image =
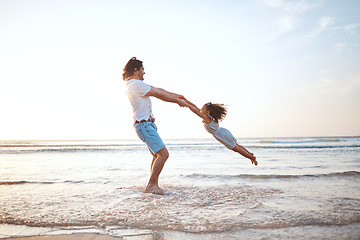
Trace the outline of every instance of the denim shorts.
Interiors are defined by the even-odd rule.
[[[157,127],[155,123],[149,122],[142,122],[144,123],[139,123],[135,124],[135,126],[136,132],[139,138],[145,143],[152,154],[155,154],[165,147],[165,145],[159,135],[157,131]]]

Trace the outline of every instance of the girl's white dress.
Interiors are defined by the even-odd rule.
[[[224,145],[229,149],[231,149],[235,148],[237,141],[236,139],[229,130],[225,129],[226,128],[219,127],[219,125],[212,116],[208,115],[212,121],[208,124],[207,125],[204,121],[204,126],[207,131],[214,136],[214,138]]]

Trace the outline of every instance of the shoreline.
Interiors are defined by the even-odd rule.
[[[21,240],[114,240],[125,239],[122,237],[116,237],[107,235],[97,234],[65,234],[61,235],[45,235],[39,236],[19,237],[14,237],[6,238],[4,239]],[[138,236],[135,237],[139,237],[139,234]]]
[[[144,239],[152,239],[155,237],[162,235],[161,233],[148,229],[121,228],[115,227],[109,227],[107,230],[93,226],[83,227],[32,227],[23,225],[5,224],[0,224],[0,240],[4,239],[21,240],[83,240],[104,240],[133,239],[141,240]]]
[[[277,227],[264,229],[256,228],[241,228],[220,232],[196,232],[161,231],[134,229],[118,229],[113,232],[107,232],[107,233],[99,231],[85,232],[84,231],[78,232],[71,231],[73,232],[50,231],[36,234],[32,233],[24,234],[26,236],[19,236],[19,234],[3,235],[0,232],[0,239],[19,240],[117,240],[121,239],[128,240],[148,240],[152,239],[173,240],[187,239],[190,240],[210,240],[245,239],[297,239],[301,240],[312,239],[316,239],[320,237],[324,239],[332,239],[342,235],[341,239],[358,239],[360,232],[360,222],[342,225],[320,225],[296,226],[281,228],[277,228]]]

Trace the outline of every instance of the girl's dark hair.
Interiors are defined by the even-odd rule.
[[[222,121],[225,117],[227,113],[227,109],[224,104],[213,104],[210,102],[208,103],[206,103],[206,108],[210,113],[210,115],[214,118],[216,122]]]
[[[135,71],[135,69],[139,70],[142,66],[142,61],[136,59],[136,57],[134,57],[130,59],[123,70],[124,72],[122,76],[123,76],[123,80],[125,80],[133,75]]]

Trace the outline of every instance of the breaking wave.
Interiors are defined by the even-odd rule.
[[[289,179],[310,178],[323,178],[346,177],[359,178],[360,176],[360,172],[356,171],[346,171],[344,172],[337,172],[325,174],[317,174],[295,175],[279,175],[273,174],[265,175],[259,174],[261,175],[249,174],[228,175],[214,174],[202,174],[194,173],[196,174],[187,175],[184,177],[191,178],[208,178],[213,179],[211,178],[230,179],[234,178],[245,179]]]

